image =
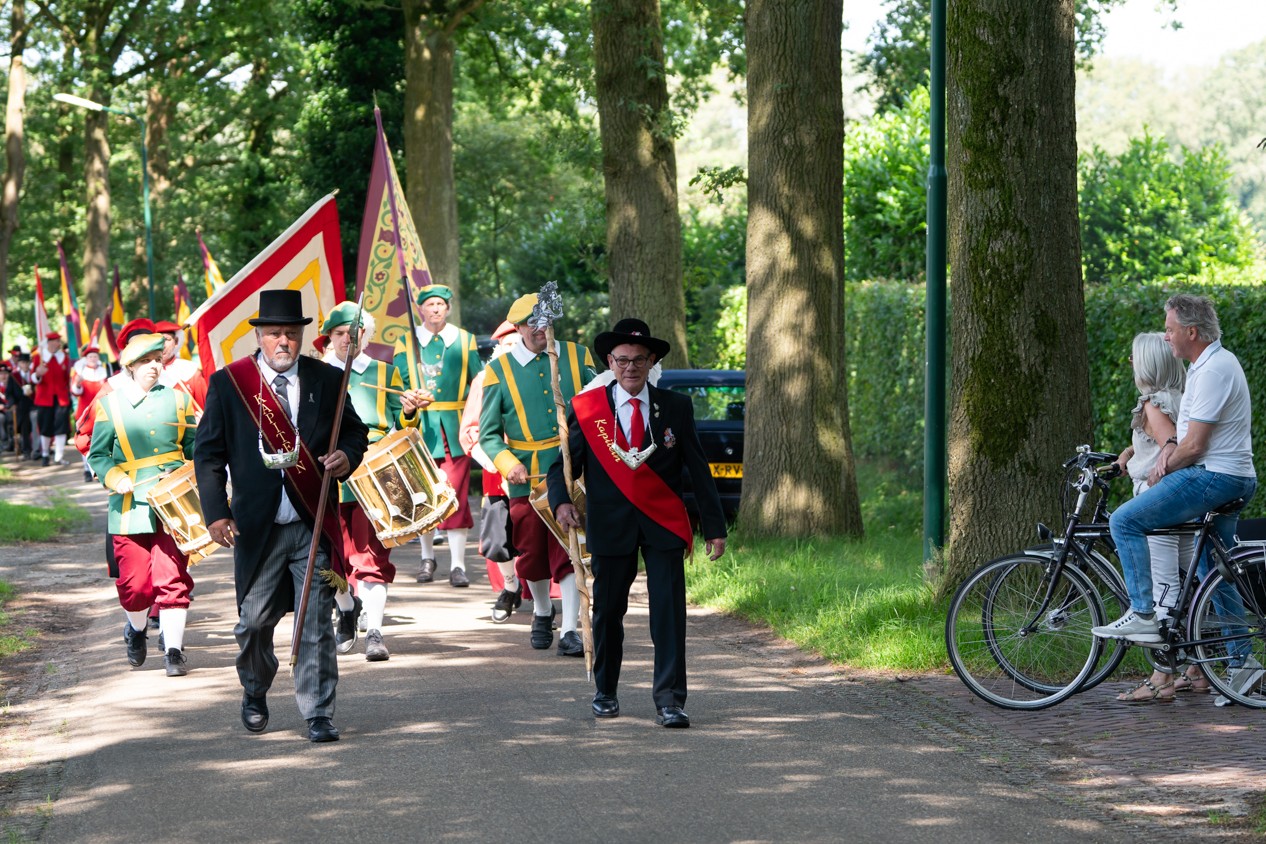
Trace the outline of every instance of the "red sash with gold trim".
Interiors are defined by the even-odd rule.
[[[299,460],[293,467],[282,469],[290,501],[313,522],[319,503],[321,482],[320,465],[290,422],[273,388],[265,382],[253,355],[233,361],[226,368],[230,381],[262,433],[265,446],[272,453],[293,451],[297,441]],[[331,566],[336,574],[345,579],[341,531],[336,506],[327,502],[322,521],[322,533],[328,542]]]
[[[578,394],[571,400],[578,422],[592,453],[624,496],[639,510],[654,522],[683,539],[689,552],[693,545],[693,534],[683,501],[658,474],[644,464],[636,470],[629,468],[614,452],[615,440],[612,432],[618,432],[618,425],[604,389],[596,389]]]

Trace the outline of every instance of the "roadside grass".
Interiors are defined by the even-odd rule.
[[[688,600],[769,625],[778,634],[829,659],[860,668],[923,671],[948,670],[942,631],[948,600],[937,601],[924,578],[922,555],[922,495],[919,481],[890,466],[858,464],[858,477],[866,536],[860,540],[844,537],[808,537],[792,541],[746,537],[739,528],[732,534],[725,555],[715,563],[707,561],[699,542],[694,558],[687,563]]]
[[[8,466],[0,466],[0,484],[4,484],[11,483],[15,481],[12,471]]]
[[[889,465],[858,463],[865,538],[809,537],[793,541],[746,537],[740,527],[732,532],[724,556],[715,563],[707,561],[701,541],[687,567],[687,600],[769,626],[781,636],[828,659],[857,668],[897,671],[950,672],[943,634],[950,597],[935,601],[922,564],[922,481]],[[1140,649],[1134,648],[1109,682],[1147,676],[1151,672]]]
[[[0,658],[9,657],[27,650],[32,647],[38,636],[38,631],[32,628],[24,627],[20,619],[8,610],[8,606],[16,594],[14,588],[4,581],[0,581]]]
[[[52,507],[17,504],[0,501],[0,545],[17,542],[41,542],[71,531],[88,520],[89,513],[62,496],[54,498]]]

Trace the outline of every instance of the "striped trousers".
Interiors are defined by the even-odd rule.
[[[297,612],[312,535],[311,530],[303,521],[274,525],[267,539],[267,552],[258,572],[239,609],[239,620],[233,631],[240,649],[236,664],[241,685],[248,695],[261,698],[269,691],[278,669],[273,640],[275,627],[287,612]],[[334,591],[319,575],[320,570],[330,566],[325,548],[319,548],[304,621],[298,661],[294,668],[295,698],[303,718],[333,717],[338,674],[334,634],[331,622]]]

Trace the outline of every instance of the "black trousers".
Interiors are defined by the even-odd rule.
[[[653,697],[656,707],[684,706],[687,694],[685,654],[686,606],[684,575],[684,549],[666,551],[642,546],[641,550],[646,566],[651,636],[654,647]],[[594,574],[593,595],[594,672],[596,691],[615,697],[622,666],[624,633],[623,620],[628,608],[629,590],[637,575],[637,551],[629,554],[612,556],[593,553],[591,563]]]

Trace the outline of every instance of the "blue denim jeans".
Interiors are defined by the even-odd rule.
[[[1149,548],[1145,532],[1150,529],[1165,527],[1201,518],[1209,511],[1237,498],[1251,499],[1257,487],[1256,478],[1211,472],[1200,466],[1190,466],[1167,475],[1158,483],[1120,506],[1110,517],[1110,532],[1116,544],[1133,610],[1138,613],[1151,613],[1153,609],[1153,586]],[[1238,516],[1233,514],[1215,518],[1214,529],[1227,547],[1233,545]],[[1209,552],[1207,546],[1199,566],[1201,571],[1208,569]]]

